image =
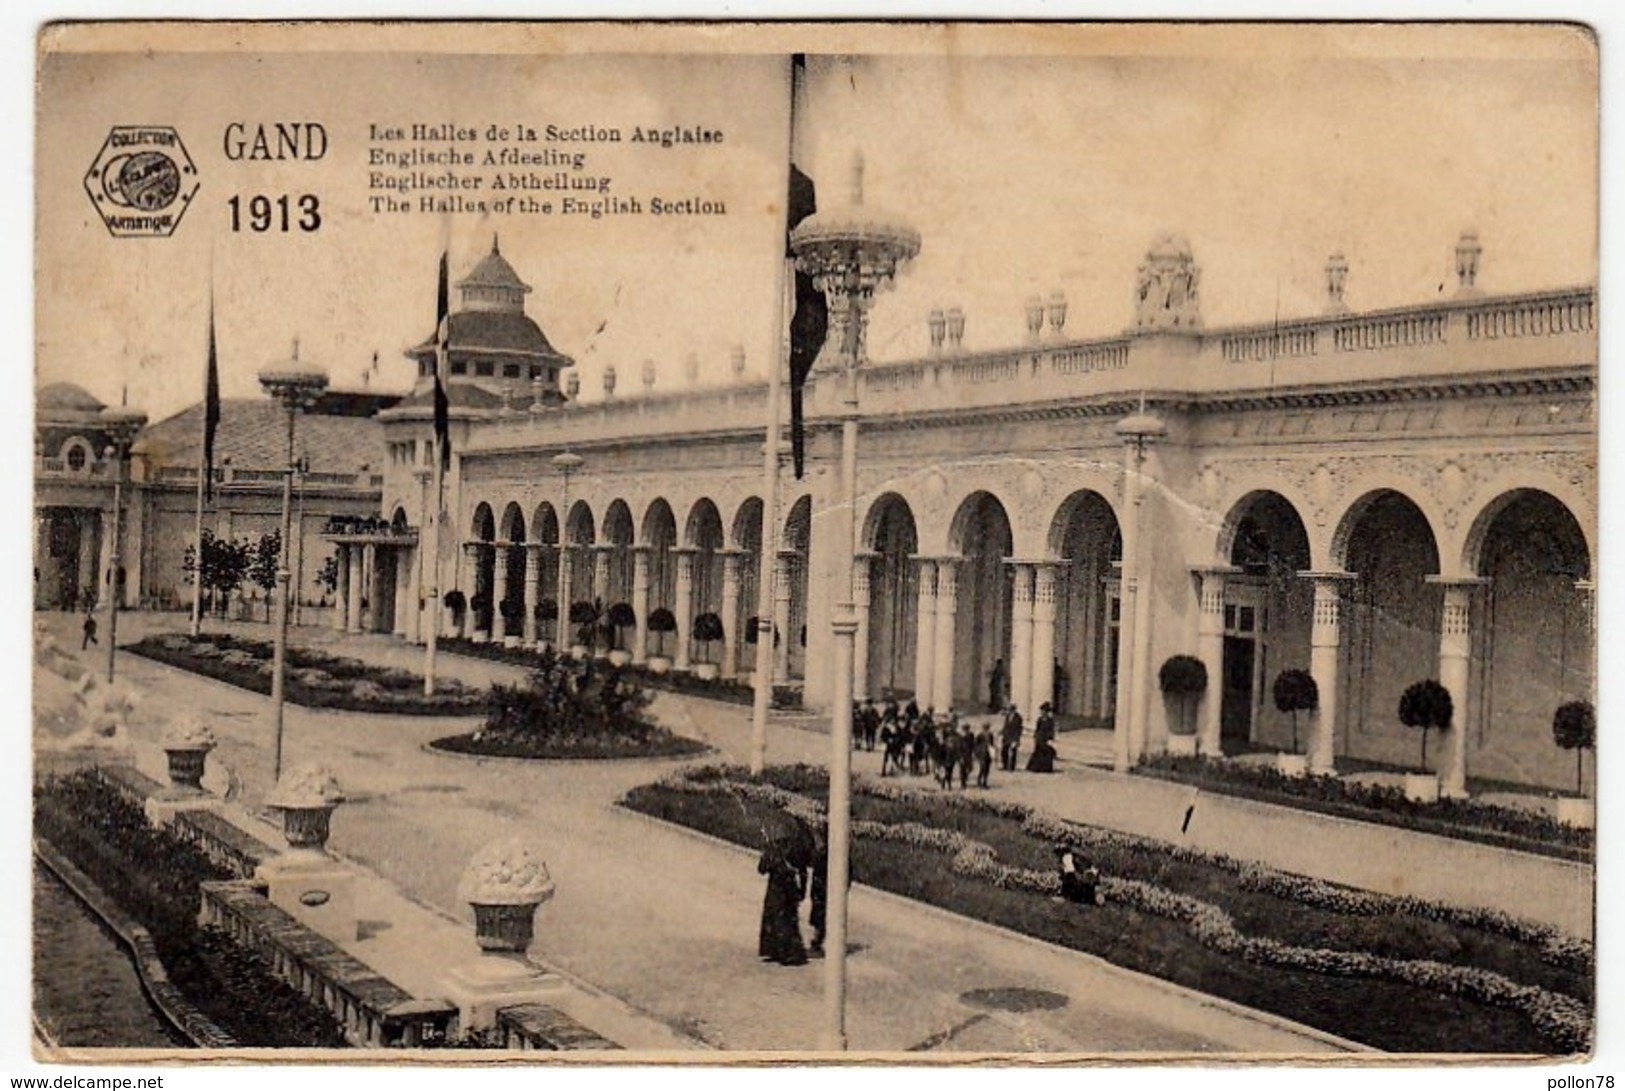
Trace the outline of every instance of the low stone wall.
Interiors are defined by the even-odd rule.
[[[277,850],[207,808],[177,812],[170,826],[171,831],[179,838],[193,845],[213,862],[240,879],[251,879],[260,865],[279,854]]]
[[[200,923],[217,928],[237,943],[259,953],[282,980],[331,1012],[340,1021],[346,1038],[361,1048],[413,1048],[444,1043],[452,1032],[457,1013],[455,1007],[438,1000],[419,1000],[270,903],[259,885],[246,879],[201,883]]]
[[[94,775],[107,787],[136,807],[144,807],[147,802],[161,794],[166,786],[127,765],[99,765],[94,768]]]
[[[549,1005],[522,1004],[499,1009],[496,1024],[504,1048],[522,1051],[598,1051],[617,1050],[622,1048]]]

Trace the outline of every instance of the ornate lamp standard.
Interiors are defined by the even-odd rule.
[[[823,1047],[833,1050],[845,1049],[845,970],[850,853],[850,768],[856,632],[858,627],[853,592],[855,510],[857,501],[858,369],[862,361],[866,317],[876,291],[890,282],[900,265],[920,252],[920,235],[897,220],[863,206],[861,157],[854,157],[849,206],[811,215],[793,230],[790,241],[798,266],[812,277],[829,300],[832,317],[842,321],[840,351],[844,375],[841,492],[836,508],[840,597],[833,614],[832,629],[836,643],[828,813],[828,897],[825,982],[826,1020]]]
[[[112,682],[115,676],[116,632],[121,590],[119,576],[121,565],[122,539],[122,486],[132,442],[147,422],[147,416],[139,411],[110,407],[100,413],[102,427],[111,441],[104,454],[112,464],[114,475],[110,559],[106,580],[109,608],[107,631],[107,681]],[[199,576],[201,576],[201,558],[199,558]]]
[[[295,456],[295,435],[297,414],[313,405],[329,383],[325,371],[299,360],[296,340],[291,362],[263,369],[258,377],[263,389],[282,404],[287,414],[287,467],[284,477],[281,516],[281,546],[276,577],[278,588],[272,683],[273,753],[273,784],[281,779],[286,651],[289,618],[290,550],[293,475],[298,471]]]
[[[554,468],[563,477],[563,493],[559,519],[558,541],[559,545],[557,592],[557,639],[559,648],[567,648],[571,643],[569,631],[570,622],[568,597],[569,593],[570,571],[568,556],[569,487],[571,475],[580,469],[584,462],[583,457],[567,451],[554,456],[551,461]]]

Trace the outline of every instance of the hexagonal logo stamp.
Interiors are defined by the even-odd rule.
[[[85,189],[113,237],[168,237],[174,231],[199,188],[198,172],[176,130],[170,126],[113,126],[85,177]]]

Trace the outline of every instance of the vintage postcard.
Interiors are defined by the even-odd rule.
[[[1598,41],[1581,25],[193,23],[52,24],[38,35],[33,498],[33,1033],[37,1061],[415,1063],[1270,1061],[1283,1064],[1583,1060],[1595,1047]]]

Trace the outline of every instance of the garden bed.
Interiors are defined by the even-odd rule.
[[[274,976],[263,960],[211,929],[198,927],[199,882],[230,877],[195,849],[167,832],[150,828],[142,810],[97,780],[92,770],[43,781],[35,790],[35,833],[65,857],[148,932],[169,979],[193,1007],[242,1046],[342,1048],[346,1043],[331,1016]]]
[[[546,652],[533,654],[536,666],[524,684],[516,686],[494,685],[490,692],[485,723],[476,731],[433,741],[431,747],[447,752],[480,756],[542,760],[577,759],[593,760],[685,757],[705,752],[710,748],[702,742],[673,734],[645,714],[650,697],[623,669],[592,661],[578,663]]]
[[[754,702],[754,687],[734,679],[702,679],[689,672],[656,673],[645,666],[629,664],[621,669],[640,686],[748,706]],[[498,641],[479,643],[463,638],[445,638],[438,643],[440,649],[455,654],[534,669],[546,654],[525,646],[510,648]],[[780,709],[801,708],[801,694],[799,688],[775,685],[771,706]]]
[[[1354,890],[1139,837],[1060,821],[1022,806],[859,778],[854,789],[854,880],[1107,959],[1116,964],[1390,1051],[1424,1053],[1571,1054],[1590,1047],[1594,966],[1591,944],[1502,914]],[[825,785],[822,770],[806,767],[771,769],[757,781],[738,768],[688,768],[628,794],[625,806],[750,847],[760,846],[763,812],[777,808],[819,822]],[[1103,874],[1104,906],[1089,909],[1051,901],[1058,888],[1053,847],[1059,840],[1078,844]]]
[[[471,715],[484,708],[486,694],[447,678],[437,681],[435,697],[424,697],[422,677],[409,671],[377,667],[358,660],[309,649],[288,648],[284,694],[289,702],[306,707],[356,712],[424,716]],[[262,694],[271,693],[273,644],[226,634],[206,633],[195,639],[181,633],[150,636],[121,650]]]
[[[1362,821],[1591,864],[1594,858],[1594,831],[1568,826],[1540,814],[1468,800],[1440,800],[1431,804],[1408,800],[1400,788],[1354,784],[1329,776],[1289,777],[1272,768],[1204,758],[1161,755],[1143,758],[1135,770],[1138,774],[1197,786],[1206,791]]]

